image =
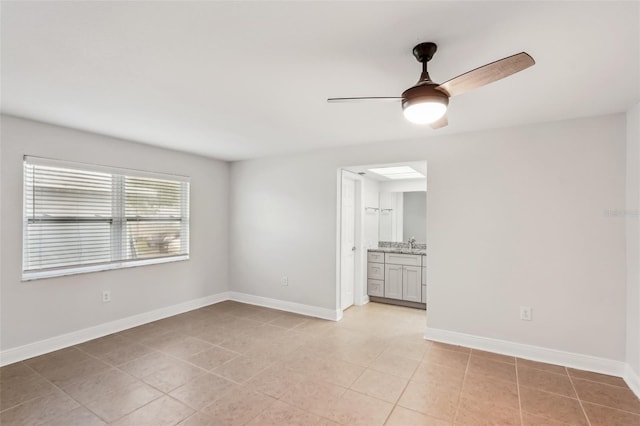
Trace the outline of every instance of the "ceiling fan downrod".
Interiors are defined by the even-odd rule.
[[[427,68],[427,63],[430,61],[437,50],[437,45],[432,42],[425,42],[417,45],[413,48],[413,54],[416,60],[422,64],[422,72],[419,79],[417,84],[432,83]]]

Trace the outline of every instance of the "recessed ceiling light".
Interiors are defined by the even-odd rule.
[[[387,178],[392,179],[415,179],[424,178],[424,176],[417,172],[413,172],[415,173],[408,173],[394,174],[386,175]]]
[[[425,176],[419,172],[412,168],[408,166],[392,166],[394,167],[373,168],[368,170],[373,173],[383,176],[390,179],[411,179],[424,178]]]
[[[377,168],[367,169],[371,172],[383,175],[389,174],[402,173],[407,173],[414,172],[416,171],[412,168],[408,166],[394,166],[392,167],[387,167]]]

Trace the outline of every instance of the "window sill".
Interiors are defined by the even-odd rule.
[[[189,260],[189,255],[174,256],[148,259],[100,264],[43,271],[27,272],[23,272],[21,280],[23,282],[41,279],[88,273],[136,267],[150,265],[176,262]]]

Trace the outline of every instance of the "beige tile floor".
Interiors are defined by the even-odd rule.
[[[640,425],[640,402],[621,379],[464,348],[424,341],[425,311],[372,303],[348,309],[343,320],[336,323],[233,302],[224,302],[21,362],[0,369],[0,424],[5,425],[186,425],[441,425]]]

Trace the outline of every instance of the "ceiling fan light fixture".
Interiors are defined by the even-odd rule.
[[[430,124],[435,122],[444,116],[447,110],[447,106],[441,102],[433,101],[426,101],[422,102],[418,102],[407,105],[404,106],[403,112],[406,119],[415,124]]]
[[[447,110],[449,99],[446,94],[436,89],[434,84],[425,83],[427,84],[419,84],[405,91],[403,94],[402,106],[404,115],[407,120],[415,124],[430,124],[435,122],[444,116]]]

